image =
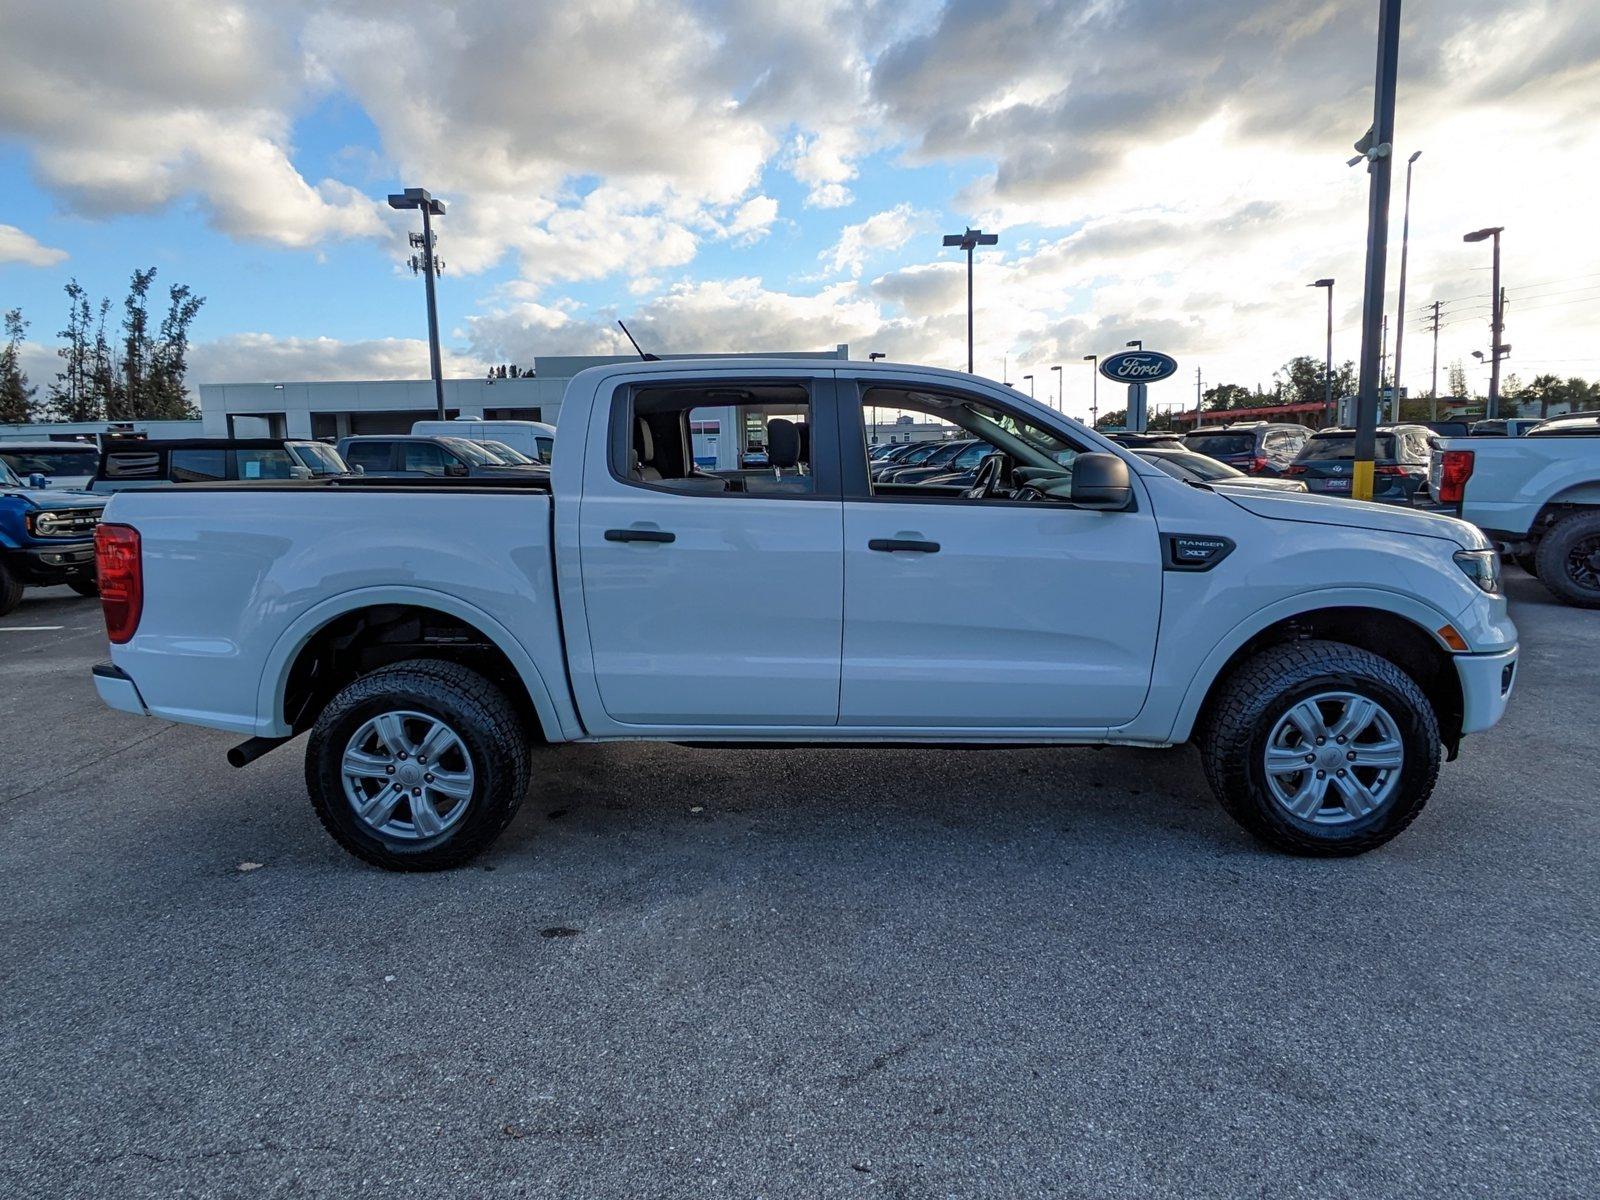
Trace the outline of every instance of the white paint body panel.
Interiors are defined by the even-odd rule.
[[[838,364],[839,377],[926,381],[994,397],[1130,463],[1139,507],[1130,513],[1098,513],[1048,505],[959,505],[711,496],[636,488],[612,478],[606,465],[608,406],[617,386],[638,381],[826,376],[832,365],[739,360],[616,364],[577,375],[564,399],[551,496],[466,489],[215,489],[119,493],[105,520],[136,526],[143,540],[146,603],[137,636],[111,652],[153,715],[254,735],[283,736],[282,689],[295,653],[329,619],[372,603],[432,605],[479,627],[514,663],[552,740],[640,738],[825,741],[1120,742],[1160,746],[1187,739],[1208,687],[1230,655],[1261,629],[1292,615],[1337,605],[1385,610],[1429,631],[1451,622],[1474,653],[1459,657],[1469,722],[1481,729],[1504,709],[1498,675],[1517,647],[1503,598],[1482,594],[1450,559],[1486,541],[1463,522],[1340,499],[1192,488],[1009,389],[961,374],[879,364]],[[1182,533],[1227,536],[1237,548],[1208,573],[1162,571],[1159,539]],[[867,551],[868,538],[917,535],[942,545],[932,557]],[[672,530],[672,545],[606,542],[604,530],[637,526]]]

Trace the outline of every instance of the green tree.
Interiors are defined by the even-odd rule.
[[[1448,390],[1450,395],[1458,400],[1467,400],[1471,395],[1466,372],[1461,360],[1458,359],[1451,363],[1448,369]]]
[[[1204,411],[1221,411],[1249,407],[1261,401],[1256,393],[1242,385],[1225,383],[1216,385],[1204,391],[1202,406]]]
[[[124,308],[121,369],[123,390],[116,405],[107,404],[107,419],[122,421],[143,417],[151,403],[151,372],[154,350],[149,326],[148,293],[156,274],[156,268],[145,270],[135,269],[131,278],[129,292],[124,301]]]
[[[118,371],[108,335],[109,299],[103,298],[99,306],[95,340],[89,358],[89,401],[95,408],[98,417],[109,417],[123,408],[124,389]]]
[[[103,417],[103,407],[92,391],[90,330],[92,325],[92,313],[87,293],[74,277],[64,288],[69,300],[69,315],[66,327],[57,333],[64,343],[56,352],[65,362],[50,388],[49,401],[52,414],[58,419],[68,421],[93,421]]]
[[[0,351],[0,424],[24,423],[33,419],[36,414],[33,397],[37,389],[30,384],[21,364],[22,341],[29,323],[23,319],[21,309],[16,307],[3,314],[4,346]]]
[[[154,419],[185,419],[198,415],[186,392],[187,357],[189,346],[189,328],[206,300],[193,294],[188,285],[174,285],[169,290],[169,309],[160,326],[159,339],[151,350],[149,373],[142,416]]]
[[[1291,359],[1281,368],[1279,403],[1292,404],[1324,403],[1328,392],[1328,375],[1324,360],[1302,355]],[[1331,395],[1336,402],[1342,396],[1354,394],[1357,389],[1357,373],[1354,361],[1347,361],[1333,370]]]

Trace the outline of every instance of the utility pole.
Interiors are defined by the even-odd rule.
[[[388,204],[395,209],[421,209],[423,229],[421,236],[414,233],[410,234],[411,246],[421,248],[421,254],[412,256],[410,263],[414,273],[424,274],[428,323],[431,376],[434,384],[437,418],[445,420],[445,411],[435,285],[435,277],[444,264],[435,257],[434,236],[431,227],[431,217],[445,215],[445,205],[422,188],[407,188],[401,193],[388,195]]]
[[[1410,155],[1407,165],[1402,237],[1402,248],[1399,286],[1397,302],[1398,310],[1394,358],[1393,383],[1396,391],[1395,418],[1399,417],[1398,392],[1402,382],[1402,362],[1403,340],[1407,317],[1406,298],[1409,232],[1409,218],[1413,167],[1423,151],[1417,150]]]
[[[967,370],[969,374],[974,373],[973,269],[973,257],[975,246],[997,244],[998,236],[968,227],[960,234],[944,235],[942,244],[947,247],[959,247],[965,251],[967,259],[967,339],[968,353]]]
[[[1203,397],[1201,368],[1197,365],[1196,370],[1196,413],[1201,409]]]
[[[1441,302],[1437,300],[1432,303],[1431,329],[1432,333],[1432,368],[1430,388],[1430,420],[1437,421],[1438,417],[1437,394],[1438,338],[1440,327],[1440,316]]]
[[[1380,0],[1375,80],[1373,126],[1355,147],[1360,153],[1350,164],[1366,160],[1369,174],[1368,238],[1366,251],[1360,367],[1352,487],[1352,497],[1363,501],[1372,499],[1380,364],[1379,357],[1385,292],[1386,260],[1400,24],[1401,0]]]

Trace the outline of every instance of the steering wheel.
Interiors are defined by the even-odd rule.
[[[975,500],[981,500],[993,497],[999,489],[1004,463],[1004,455],[996,451],[986,456],[977,469],[973,484],[965,491],[965,498]]]

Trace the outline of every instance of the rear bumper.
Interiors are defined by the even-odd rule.
[[[94,574],[95,568],[95,550],[93,540],[68,542],[57,545],[38,546],[0,551],[3,555],[6,568],[22,583],[33,586],[48,586]]]
[[[134,681],[124,672],[111,662],[96,664],[91,670],[95,688],[103,703],[113,709],[143,716],[150,715]]]
[[[1462,734],[1469,734],[1487,730],[1497,723],[1503,715],[1515,685],[1518,650],[1515,646],[1508,650],[1492,654],[1456,655],[1455,660],[1463,696],[1463,713]]]

